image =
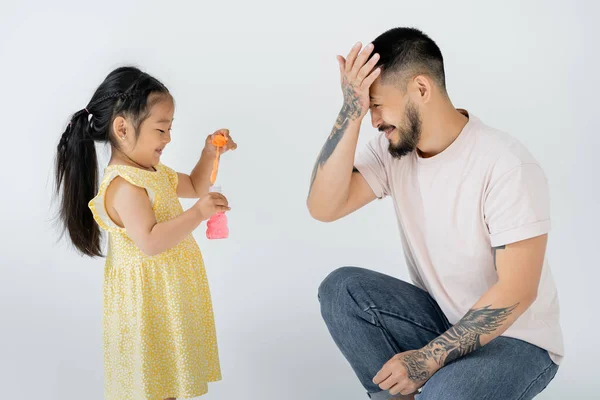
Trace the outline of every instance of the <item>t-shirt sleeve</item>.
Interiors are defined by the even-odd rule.
[[[375,194],[380,199],[390,194],[389,180],[385,163],[387,158],[387,150],[382,143],[381,137],[377,137],[369,142],[356,156],[354,166],[358,170],[368,183]]]
[[[543,171],[539,165],[532,163],[514,167],[500,177],[496,182],[492,182],[484,202],[484,210],[485,220],[489,231],[492,248],[528,239],[548,233],[550,229],[550,211],[549,190],[546,178]]]

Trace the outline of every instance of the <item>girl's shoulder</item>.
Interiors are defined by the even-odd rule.
[[[105,191],[114,179],[119,177],[131,184],[146,189],[152,200],[155,192],[161,192],[168,190],[176,189],[178,181],[178,174],[172,169],[161,163],[155,166],[153,171],[147,170],[132,166],[119,164],[114,164],[107,166],[104,172],[104,176],[101,183],[99,192]]]
[[[165,173],[170,174],[175,172],[174,170],[162,163],[157,164],[159,165],[154,166],[154,170],[143,169],[138,167],[128,165],[120,164],[111,164],[106,167],[105,171],[105,175],[111,174],[115,172],[120,174],[123,173],[124,175],[144,177],[151,177]]]
[[[89,201],[88,206],[92,212],[95,219],[102,229],[109,231],[123,231],[123,229],[117,225],[109,218],[106,203],[107,193],[111,190],[117,190],[119,186],[131,184],[132,185],[144,189],[147,193],[152,204],[154,204],[157,188],[156,180],[157,174],[161,173],[162,167],[158,165],[154,172],[131,166],[120,164],[111,164],[105,168],[103,177],[95,197]]]

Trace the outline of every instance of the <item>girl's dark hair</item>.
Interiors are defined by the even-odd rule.
[[[133,123],[138,136],[140,124],[147,118],[152,106],[165,95],[170,96],[168,89],[156,79],[134,67],[121,67],[111,72],[97,89],[86,107],[72,115],[71,120],[61,137],[57,148],[55,176],[56,180],[56,192],[60,197],[59,217],[74,246],[83,254],[91,257],[102,256],[100,227],[95,223],[91,210],[87,207],[89,202],[95,195],[98,189],[98,164],[95,143],[109,143],[117,149],[119,146],[112,131],[113,120],[120,115]]]

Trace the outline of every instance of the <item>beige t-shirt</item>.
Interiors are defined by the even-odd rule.
[[[494,265],[493,248],[545,234],[550,230],[549,190],[543,170],[526,148],[511,136],[487,126],[471,114],[468,122],[456,140],[443,152],[431,158],[421,158],[416,151],[400,159],[393,158],[388,151],[389,142],[382,134],[369,143],[356,157],[355,164],[378,198],[392,196],[399,225],[404,252],[411,279],[415,285],[427,291],[437,302],[451,323],[456,324],[492,285],[497,282],[498,276]],[[559,307],[556,288],[547,260],[544,264],[536,302],[502,335],[520,339],[546,349],[555,363],[560,363],[563,353],[563,342],[559,318]]]

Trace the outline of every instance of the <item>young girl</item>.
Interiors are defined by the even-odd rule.
[[[62,190],[60,216],[73,244],[84,256],[101,256],[99,227],[108,232],[108,250],[105,267],[103,328],[106,399],[165,399],[197,397],[207,392],[207,383],[221,379],[211,299],[201,253],[192,235],[201,222],[218,212],[230,210],[227,199],[219,193],[209,193],[210,177],[216,149],[211,143],[214,135],[221,134],[229,138],[223,151],[237,148],[225,129],[208,136],[200,159],[190,175],[177,173],[160,163],[161,154],[171,139],[170,131],[174,112],[173,98],[162,83],[136,68],[124,67],[110,73],[85,108],[74,114],[58,145],[56,168],[57,192]],[[110,143],[112,156],[99,188],[95,142]],[[178,197],[201,199],[190,209],[183,212]]]

